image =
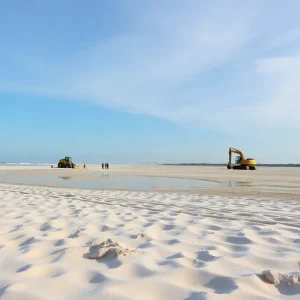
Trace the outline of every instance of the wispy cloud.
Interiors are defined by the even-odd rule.
[[[259,60],[257,63],[257,70],[263,77],[265,83],[269,90],[269,96],[263,104],[262,107],[262,115],[260,115],[261,120],[263,118],[267,120],[267,125],[273,128],[279,127],[280,128],[300,128],[300,116],[298,112],[300,111],[300,88],[299,84],[300,72],[300,56],[293,57],[277,57]]]
[[[248,130],[253,127],[253,119],[257,128],[265,128],[279,126],[298,127],[299,118],[295,112],[299,108],[299,85],[296,78],[300,78],[299,56],[289,57],[266,56],[257,50],[261,45],[255,41],[262,38],[257,20],[267,14],[267,7],[262,7],[260,2],[218,1],[208,3],[196,1],[185,3],[181,1],[168,1],[168,5],[158,6],[149,4],[137,11],[133,8],[131,23],[135,25],[119,34],[115,34],[108,39],[96,41],[94,45],[84,50],[72,51],[64,64],[55,65],[55,58],[47,57],[37,60],[29,55],[26,57],[27,65],[20,67],[23,74],[30,74],[30,78],[21,77],[16,80],[0,81],[0,89],[23,93],[29,93],[87,101],[125,111],[155,116],[179,122],[188,122],[198,125],[216,128],[220,130],[232,130],[238,121],[240,130]],[[279,34],[273,45],[282,45],[296,42],[299,36],[299,30],[294,27],[285,35]]]
[[[296,27],[291,29],[283,33],[278,35],[274,40],[271,45],[274,47],[279,47],[284,46],[295,43],[296,42],[300,42],[300,26],[298,26]]]

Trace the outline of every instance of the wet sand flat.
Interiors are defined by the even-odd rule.
[[[209,184],[201,183],[201,188],[198,193],[203,194],[226,196],[242,196],[279,199],[283,200],[288,199],[300,199],[300,168],[286,167],[258,167],[256,171],[232,170],[227,170],[226,167],[195,166],[191,167],[181,166],[113,166],[108,170],[102,170],[100,166],[89,166],[87,170],[59,169],[42,166],[44,167],[0,167],[0,176],[4,174],[14,174],[18,176],[43,176],[72,177],[73,180],[82,181],[86,180],[91,181],[99,180],[101,175],[105,176],[110,175],[143,176],[158,177],[165,177],[209,181],[217,184]],[[167,190],[167,187],[161,186],[163,190]],[[196,193],[194,188],[190,192]],[[121,186],[120,189],[125,189]]]

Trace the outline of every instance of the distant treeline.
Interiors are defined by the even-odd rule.
[[[161,165],[178,166],[227,166],[227,164],[207,163],[183,163],[175,164],[169,163],[165,163]],[[274,167],[300,167],[300,164],[257,164],[257,166]]]

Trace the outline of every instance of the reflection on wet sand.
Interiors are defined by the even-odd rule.
[[[72,179],[72,176],[60,176],[62,177],[57,177],[63,179],[64,180],[68,180]]]
[[[108,179],[110,176],[110,174],[102,174],[99,176],[96,177],[101,177],[103,179]]]
[[[256,186],[256,183],[251,181],[240,181],[232,180],[231,182],[230,180],[228,184],[230,188],[231,187],[243,186],[248,187],[246,186],[251,187]]]

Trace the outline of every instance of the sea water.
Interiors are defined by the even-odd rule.
[[[165,190],[194,190],[201,189],[206,185],[214,184],[213,182],[201,180],[188,179],[161,177],[140,176],[126,175],[104,174],[90,174],[83,177],[72,176],[72,174],[59,176],[55,175],[38,175],[28,174],[24,175],[9,173],[0,173],[0,181],[8,183],[38,185],[69,188],[81,188],[104,189],[136,190],[142,191]]]

